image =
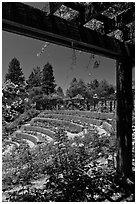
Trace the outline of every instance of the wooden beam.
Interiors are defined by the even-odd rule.
[[[46,16],[44,12],[38,9],[36,9],[22,3],[12,2],[2,2],[2,28],[3,30],[34,38],[41,40],[48,41],[57,44],[72,48],[72,41],[73,43],[74,49],[82,50],[86,52],[92,52],[104,56],[116,59],[123,55],[123,49],[125,50],[124,46],[120,42],[115,39],[102,35],[87,28],[82,27],[82,28],[65,20],[55,16]]]
[[[77,2],[73,3],[75,2],[64,2],[66,3],[62,3],[66,6],[70,8],[79,12],[79,18],[74,20],[78,21],[76,20],[78,20],[80,25],[84,25],[85,24],[93,18],[96,18],[96,16],[100,15],[103,11],[108,9],[108,8],[114,4],[114,3],[110,2],[112,3],[106,2],[108,3],[102,2],[104,3],[96,2],[92,2],[92,3],[87,5],[83,5]]]
[[[50,10],[50,14],[48,15],[51,15],[55,13],[61,6],[63,3],[64,2],[49,2]]]
[[[132,112],[133,108],[132,97],[132,60],[131,60],[128,55],[127,57],[123,58],[118,61],[117,62],[117,73],[116,71],[117,77],[117,135],[118,147],[117,166],[117,170],[122,176],[131,178],[130,177],[132,174]]]
[[[79,12],[80,12],[85,8],[84,5],[83,5],[78,2],[64,2],[63,4],[68,7]]]
[[[116,16],[115,18],[110,18],[107,16],[102,13],[104,12],[97,13],[96,15],[92,15],[91,17],[103,22],[106,27],[108,26],[108,31],[109,29],[111,33],[114,30],[119,29],[134,21],[135,21],[135,5],[133,4],[132,6]],[[113,3],[114,5],[116,4],[114,3]],[[112,6],[113,8],[113,5]],[[106,29],[107,31],[107,28]]]
[[[99,21],[103,22],[104,26],[104,30],[105,34],[109,34],[109,33],[113,32],[118,29],[122,31],[124,35],[124,40],[127,41],[129,40],[130,30],[125,26],[131,22],[135,21],[135,8],[134,4],[128,9],[124,12],[116,16],[117,17],[112,19],[101,13],[106,10],[111,6],[112,7],[116,4],[115,2],[111,3],[107,2],[108,3],[101,3],[93,2],[93,3],[86,6],[82,5],[77,2],[78,3],[70,2],[65,2],[64,5],[65,5],[80,12],[79,16],[74,19],[72,19],[72,22],[76,22],[79,25],[83,25],[85,24],[93,18]]]
[[[110,18],[109,18],[105,15],[100,14],[96,16],[96,19],[99,21],[103,22],[104,26],[104,33],[107,34],[111,33],[119,29],[120,30],[122,31],[123,35],[123,40],[126,41],[131,40],[131,36],[130,38],[131,33],[130,29],[126,26],[128,24],[135,21],[135,7],[132,7],[130,8],[126,11],[122,13],[121,14],[116,16],[117,17],[112,19]]]
[[[133,8],[130,8],[126,11],[118,15],[114,18],[113,19],[109,18],[105,15],[101,14],[96,15],[96,19],[104,23],[104,26],[105,34],[110,33],[118,29],[120,29],[120,30],[124,28],[125,28],[126,25],[130,23],[135,21],[135,7],[131,7]]]

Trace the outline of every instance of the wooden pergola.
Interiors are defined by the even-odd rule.
[[[132,173],[132,68],[135,62],[135,48],[134,44],[135,40],[134,30],[135,16],[135,3],[131,2],[115,3],[117,2],[63,2],[55,2],[49,3],[50,10],[47,12],[45,9],[41,10],[31,7],[22,3],[14,2],[4,2],[2,5],[2,30],[26,36],[40,40],[46,41],[83,51],[96,54],[117,60],[116,70],[117,78],[117,137],[119,149],[118,156],[118,170],[123,176],[130,177]],[[120,35],[115,34],[120,32]]]

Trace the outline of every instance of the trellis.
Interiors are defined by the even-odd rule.
[[[117,138],[119,147],[118,160],[118,170],[123,176],[129,177],[132,173],[132,99],[132,68],[135,62],[135,45],[134,47],[135,39],[134,29],[135,17],[135,3],[131,2],[116,3],[116,2],[75,2],[56,2],[48,3],[50,8],[49,12],[44,12],[44,9],[40,10],[21,3],[13,2],[4,3],[2,5],[2,29],[6,31],[31,37],[37,39],[61,45],[75,49],[112,58],[117,60],[117,69],[116,67],[117,79]]]

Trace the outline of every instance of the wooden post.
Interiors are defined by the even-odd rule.
[[[132,173],[132,62],[128,56],[124,58],[117,61],[117,137],[118,145],[117,166],[117,170],[121,175],[122,176],[126,177],[130,177]]]
[[[114,103],[113,109],[115,110],[116,106],[116,101],[115,98],[113,103]]]
[[[112,100],[110,100],[110,112],[112,112]]]
[[[95,111],[96,103],[95,98],[94,100],[93,98],[94,109]]]

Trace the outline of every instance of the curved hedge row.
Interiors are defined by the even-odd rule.
[[[55,123],[56,125],[60,125],[68,127],[71,129],[75,129],[79,132],[83,131],[82,130],[82,127],[84,126],[77,124],[67,121],[60,120],[56,119],[46,118],[35,117],[37,118],[33,118],[30,123],[32,125],[36,122],[47,122],[45,121],[49,122],[47,121]]]
[[[91,124],[99,126],[102,124],[102,126],[105,130],[109,132],[113,132],[113,130],[112,125],[111,125],[105,121],[101,121],[109,118],[113,118],[114,120],[114,114],[112,113],[101,113],[86,111],[65,110],[54,111],[46,110],[30,121],[30,124],[23,125],[20,130],[20,132],[16,132],[16,138],[25,139],[29,140],[35,144],[35,145],[42,141],[34,134],[34,135],[30,133],[24,132],[27,131],[33,131],[44,134],[45,136],[44,135],[45,139],[47,137],[51,138],[51,140],[55,139],[54,133],[55,135],[54,129],[59,126],[65,126],[67,131],[70,132],[74,132],[76,131],[78,133],[83,131],[83,124]],[[42,124],[41,127],[37,126],[39,122],[40,123]],[[53,124],[53,130],[52,127],[52,122]]]
[[[83,116],[85,117],[97,119],[103,120],[107,120],[108,118],[113,119],[115,119],[116,118],[115,113],[107,113],[95,112],[87,111],[71,110],[60,110],[54,111],[50,110],[46,110],[41,113],[43,114],[55,114],[53,113],[58,114],[73,115]]]
[[[15,147],[19,147],[20,144],[18,142],[12,141],[6,141],[6,145],[10,145],[11,144],[15,145]]]
[[[52,131],[48,129],[36,126],[30,125],[25,125],[21,127],[24,129],[22,130],[26,130],[27,132],[27,130],[31,131],[35,131],[45,134],[45,138],[46,136],[46,135],[52,138],[53,140],[54,138],[54,134],[56,134]]]
[[[100,120],[88,118],[77,116],[70,115],[58,114],[41,114],[37,117],[44,118],[49,118],[53,119],[64,120],[68,121],[72,123],[71,120],[72,120],[78,124],[83,125],[79,123],[86,123],[100,126],[102,122],[102,120]]]
[[[104,130],[105,129],[107,132],[113,133],[114,131],[114,129],[112,125],[106,122],[103,122],[102,126]]]
[[[16,132],[16,136],[17,138],[31,140],[29,141],[33,142],[36,146],[38,142],[39,142],[37,137],[34,136],[29,134],[20,132]]]

